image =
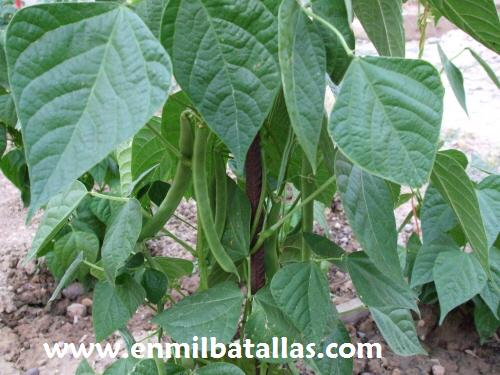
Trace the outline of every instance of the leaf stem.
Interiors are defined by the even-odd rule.
[[[89,266],[89,267],[101,272],[105,272],[104,269],[104,268],[97,266],[97,265],[90,262],[84,259],[83,262],[85,265]]]
[[[307,197],[314,191],[314,182],[311,181],[312,171],[311,166],[304,153],[302,158],[301,185],[302,199],[307,201]],[[314,201],[310,201],[302,206],[302,232],[307,233],[312,232],[313,228],[314,210]],[[310,251],[309,246],[306,241],[304,237],[302,239],[301,253],[302,255],[302,261],[308,261],[310,258]]]
[[[197,256],[197,253],[195,249],[186,242],[178,237],[173,233],[166,229],[162,229],[161,233],[162,232],[166,236],[172,239],[179,244],[186,250],[192,254],[192,255]]]
[[[348,56],[354,56],[354,53],[348,45],[345,39],[340,31],[334,26],[326,20],[320,16],[314,13],[311,9],[304,7],[302,7],[303,11],[310,17],[320,22],[336,35],[341,44],[345,51]]]
[[[156,135],[169,151],[173,153],[178,159],[182,159],[183,155],[181,151],[169,142],[167,138],[166,138],[156,129],[148,122],[145,126],[150,130]]]
[[[90,195],[95,197],[98,198],[114,201],[122,202],[126,202],[131,198],[118,196],[103,194],[97,192],[91,191],[93,192],[89,192]]]

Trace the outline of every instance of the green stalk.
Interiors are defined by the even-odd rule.
[[[219,238],[221,238],[224,230],[226,220],[227,210],[227,185],[226,164],[223,155],[217,152],[214,159],[215,177],[215,227]]]
[[[267,279],[271,280],[274,275],[279,269],[279,265],[278,250],[277,246],[278,242],[278,233],[276,230],[264,244],[265,258],[265,267]],[[268,221],[273,224],[279,219],[281,208],[281,201],[276,201],[278,202],[274,202],[269,213],[268,217]]]
[[[305,155],[304,155],[302,159],[301,181],[301,185],[302,199],[305,200],[314,192],[314,182],[312,169],[310,164]],[[302,206],[302,232],[307,233],[312,232],[313,228],[314,210],[314,201],[312,200]],[[309,261],[311,252],[307,243],[303,237],[302,239],[302,244],[301,248],[302,252],[302,261]]]
[[[197,232],[197,239],[196,250],[198,261],[198,265],[200,277],[200,285],[199,289],[204,290],[208,289],[208,276],[207,259],[207,255],[205,251],[205,243],[204,239],[203,230],[201,226],[199,226],[199,230]],[[198,222],[200,222],[199,213],[198,215]]]
[[[193,186],[196,200],[200,223],[198,227],[203,229],[205,239],[215,259],[224,271],[236,274],[240,278],[236,267],[232,260],[226,252],[219,238],[213,217],[207,180],[205,161],[207,157],[207,143],[209,132],[207,128],[200,124],[196,130],[192,164],[193,180]]]
[[[190,183],[191,173],[189,166],[193,151],[193,133],[191,123],[189,119],[189,112],[182,112],[180,120],[180,135],[179,146],[182,156],[179,160],[173,182],[166,196],[160,205],[156,213],[144,226],[139,239],[143,239],[152,237],[161,230],[171,216],[173,215]]]

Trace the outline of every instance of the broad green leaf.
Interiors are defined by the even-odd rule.
[[[29,205],[30,195],[30,187],[28,173],[28,168],[23,150],[19,148],[13,148],[4,155],[3,156],[0,161],[0,168],[5,177],[15,186],[20,190],[22,199],[25,206]]]
[[[404,356],[417,355],[425,355],[426,353],[419,341],[412,316],[409,310],[389,307],[380,307],[376,308],[370,307],[371,314],[383,336],[389,345],[392,351],[398,355]]]
[[[163,327],[166,333],[172,337],[175,341],[188,343],[192,341],[193,336],[204,337],[216,337],[217,341],[223,343],[230,343],[237,329],[240,316],[243,296],[237,285],[231,282],[224,282],[204,291],[200,291],[183,299],[179,302],[154,318],[153,321]]]
[[[279,54],[279,59],[284,96],[293,129],[299,142],[313,169],[316,170],[317,152],[322,126],[325,91],[326,55],[324,43],[317,23],[313,23],[303,11],[297,0],[284,0],[281,5],[278,18]]]
[[[95,375],[95,373],[89,364],[86,359],[85,359],[81,361],[76,371],[75,375]]]
[[[346,6],[345,0],[312,0],[311,5],[314,13],[322,17],[341,32],[348,46],[353,50],[355,46],[355,40],[353,32],[351,28],[348,13]],[[347,55],[338,38],[332,31],[323,25],[318,24],[322,36],[326,51],[327,65],[327,70],[333,82],[339,84],[349,65],[351,57]]]
[[[390,275],[401,277],[401,272],[397,250],[397,231],[393,208],[393,200],[388,186],[384,180],[368,173],[349,162],[342,154],[337,152],[335,165],[338,188],[346,215],[356,236],[362,247],[378,269]]]
[[[278,45],[276,17],[260,0],[234,0],[229,3],[224,0],[169,0],[162,19],[161,39],[172,58],[176,80],[189,97],[208,125],[221,139],[233,154],[240,170],[244,162],[248,149],[269,111],[280,84],[277,56]]]
[[[144,359],[135,364],[131,371],[126,374],[128,375],[159,375],[155,360],[153,359]]]
[[[129,199],[119,208],[110,220],[110,224],[107,228],[102,247],[102,256],[104,268],[108,279],[113,284],[119,268],[124,265],[126,260],[132,253],[140,234],[142,223],[142,216],[140,203],[135,199]]]
[[[13,98],[11,94],[0,95],[0,122],[2,122],[6,125],[12,128],[16,128],[17,118],[16,110]]]
[[[402,8],[402,4],[401,0],[352,0],[353,9],[356,15],[373,44],[381,56],[405,57],[405,32],[403,24]]]
[[[171,69],[168,55],[137,15],[125,7],[112,2],[89,3],[43,4],[24,8],[17,12],[9,25],[6,38],[6,49],[11,85],[23,133],[32,186],[32,200],[30,210],[34,212],[54,195],[65,189],[77,178],[105,157],[120,144],[134,135],[161,106],[165,100],[170,87]]]
[[[478,260],[472,254],[468,254],[464,252],[452,250],[441,252],[436,258],[433,269],[433,277],[439,299],[441,313],[439,324],[441,324],[448,313],[456,307],[469,300],[481,291],[486,286],[487,276]]]
[[[332,310],[328,285],[327,280],[317,265],[313,263],[295,263],[284,267],[275,274],[271,282],[270,287],[271,293],[280,309],[287,315],[290,320],[310,342],[315,342],[321,339]]]
[[[135,11],[148,27],[152,33],[156,38],[160,38],[160,33],[161,19],[167,0],[141,0],[137,6],[135,7]]]
[[[193,264],[191,261],[179,258],[163,257],[154,257],[153,260],[154,264],[164,273],[166,274],[170,282],[177,280],[183,276],[187,276],[192,274],[193,270]]]
[[[438,43],[438,50],[441,62],[451,87],[453,92],[459,103],[462,107],[466,113],[468,113],[467,108],[466,101],[466,97],[464,87],[463,75],[457,66],[450,61]]]
[[[477,197],[486,233],[488,249],[492,246],[500,233],[500,175],[492,175],[487,177],[478,184],[476,190]]]
[[[31,259],[49,243],[66,223],[67,220],[70,215],[87,194],[87,191],[84,185],[80,181],[75,181],[66,191],[55,196],[50,200],[46,208],[33,241],[32,246],[27,256],[27,260]]]
[[[476,329],[479,334],[481,345],[488,339],[495,334],[498,328],[500,328],[500,320],[495,317],[492,313],[488,307],[481,299],[475,300],[474,317],[474,321]]]
[[[110,335],[115,331],[125,327],[128,321],[136,311],[139,306],[145,299],[145,291],[131,276],[127,275],[114,286],[106,281],[97,283],[94,290],[93,301],[92,317],[96,341],[100,342]]]
[[[489,272],[488,249],[488,243],[477,197],[473,185],[463,167],[454,159],[446,154],[438,153],[431,176],[431,180],[433,184],[452,208],[462,227],[462,228],[483,268],[487,272]]]
[[[500,22],[494,0],[429,0],[430,4],[439,11],[439,13],[475,39],[494,51],[500,54],[500,41],[498,37],[500,34]]]
[[[323,353],[323,358],[320,359],[316,357],[314,360],[315,373],[318,375],[338,375],[351,374],[353,371],[353,358],[343,358],[341,357],[334,359],[328,357],[325,351],[327,346],[331,343],[336,343],[340,346],[344,343],[350,343],[351,341],[349,333],[344,325],[340,320],[336,320],[329,329],[327,336],[321,345],[320,352]]]
[[[200,368],[195,371],[194,374],[201,375],[244,375],[245,373],[238,367],[233,364],[227,363],[212,363]]]
[[[419,60],[366,57],[354,59],[345,75],[342,86],[330,118],[329,131],[337,145],[348,158],[369,172],[399,184],[419,187],[428,180],[437,149],[443,109],[443,90],[438,71],[429,63]]]
[[[289,342],[302,342],[303,338],[300,331],[278,306],[270,291],[269,287],[265,287],[256,293],[252,301],[252,311],[245,325],[245,335],[255,343],[266,343],[272,346],[272,341],[273,337],[286,337]],[[282,362],[287,359],[271,358],[266,360],[269,362]],[[287,350],[279,344],[280,350]]]
[[[55,300],[59,295],[62,289],[70,283],[74,278],[74,276],[78,269],[81,265],[84,259],[84,255],[81,251],[72,261],[66,269],[64,273],[60,279],[58,284],[52,295],[48,301],[49,303]]]
[[[486,285],[481,292],[480,295],[483,300],[488,306],[496,318],[500,319],[500,250],[496,247],[492,247],[490,250],[490,264],[492,277],[488,280]]]
[[[84,259],[92,263],[96,261],[100,246],[99,240],[95,234],[87,232],[77,231],[71,231],[54,242],[53,250],[46,255],[47,266],[52,274],[56,279],[61,279],[70,265],[76,258],[79,253],[83,252]],[[89,271],[88,266],[81,265],[75,272],[74,277],[78,278],[80,281],[84,281],[85,276],[87,275]],[[71,279],[66,281],[71,281]]]
[[[148,268],[143,272],[141,283],[146,292],[147,299],[154,304],[159,303],[165,294],[167,290],[168,284],[168,279],[165,273],[162,272],[155,269]]]
[[[126,374],[128,375],[128,372],[132,370],[134,366],[137,362],[137,359],[132,358],[134,357],[129,356],[128,358],[123,358],[118,360],[108,367],[106,369],[103,374],[104,375],[122,375]]]
[[[424,242],[424,243],[417,254],[411,275],[411,287],[413,288],[433,281],[433,266],[439,254],[443,252],[450,252],[455,251],[460,252],[460,248],[446,235],[442,235],[441,237],[438,237],[429,242]]]
[[[496,86],[500,89],[500,81],[497,76],[495,72],[493,70],[480,55],[470,48],[466,48],[471,54],[478,62]]]
[[[121,196],[126,196],[130,195],[133,178],[131,169],[132,161],[132,145],[130,141],[127,141],[118,146],[116,153],[116,157],[118,164],[120,176],[120,180]]]
[[[245,193],[233,182],[228,182],[228,209],[226,223],[221,240],[222,244],[228,253],[235,262],[247,257],[250,250],[251,210],[250,203]]]
[[[410,309],[418,312],[416,301],[416,296],[402,277],[398,280],[391,276],[378,270],[370,259],[362,252],[351,253],[347,258],[347,268],[360,299],[369,307],[381,308],[386,307]]]
[[[325,237],[312,233],[303,233],[303,237],[314,254],[322,258],[330,259],[334,260],[341,261],[346,254],[346,253],[342,248],[332,241]]]
[[[426,191],[421,211],[421,223],[424,243],[430,243],[441,237],[443,233],[446,233],[453,229],[459,222],[451,208],[436,188],[431,183]]]

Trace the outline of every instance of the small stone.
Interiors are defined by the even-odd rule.
[[[444,375],[445,373],[445,368],[443,366],[439,365],[433,365],[432,368],[432,374],[435,375]]]
[[[24,271],[25,271],[27,275],[32,275],[35,273],[36,269],[36,265],[35,261],[29,261],[24,267]]]
[[[80,318],[86,316],[87,310],[86,306],[82,304],[76,303],[74,303],[68,306],[66,311],[68,316],[74,320],[75,321],[76,321]]]
[[[64,288],[62,292],[63,296],[71,300],[74,300],[83,295],[85,291],[83,286],[81,283],[75,282]]]
[[[392,372],[391,375],[402,375],[402,373],[400,369],[399,368],[395,368]]]
[[[93,303],[92,299],[88,298],[88,297],[81,299],[81,304],[82,304],[88,308],[91,308],[93,304]]]
[[[38,369],[39,368],[32,368],[30,369],[25,372],[25,375],[39,375],[40,373]]]

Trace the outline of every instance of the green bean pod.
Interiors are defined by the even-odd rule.
[[[175,211],[189,186],[191,179],[191,170],[190,165],[193,152],[193,148],[194,138],[192,126],[188,112],[182,112],[180,119],[180,130],[179,149],[182,155],[178,162],[175,175],[171,186],[156,213],[144,226],[140,235],[140,239],[150,238],[160,231]]]
[[[217,153],[214,159],[215,177],[215,227],[219,238],[222,238],[223,231],[224,231],[227,214],[227,185],[226,164],[223,155],[219,153]]]
[[[307,199],[314,191],[314,184],[312,178],[312,174],[313,174],[311,166],[304,154],[302,162],[301,179],[301,186],[302,200]],[[313,228],[314,212],[314,199],[306,204],[303,205],[302,210],[302,230],[304,233],[308,232],[312,232]],[[306,261],[310,259],[310,250],[309,246],[303,238],[302,241],[302,260]]]
[[[192,162],[193,182],[194,191],[197,204],[197,208],[201,226],[203,230],[204,237],[215,259],[224,271],[236,274],[239,279],[239,275],[235,265],[227,253],[222,244],[218,235],[214,221],[211,205],[205,165],[207,142],[207,138],[209,133],[207,128],[203,126],[196,129],[194,149]]]

